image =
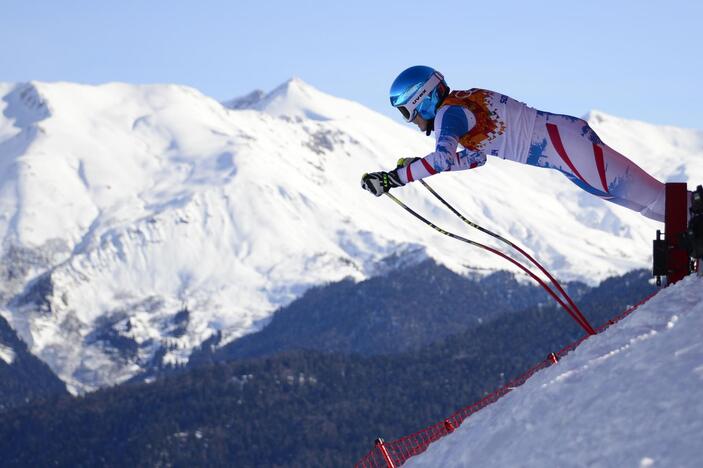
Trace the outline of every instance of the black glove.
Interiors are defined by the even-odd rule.
[[[375,172],[363,175],[361,181],[362,188],[370,192],[377,197],[388,191],[392,188],[399,187],[405,185],[401,182],[396,169],[388,172]]]

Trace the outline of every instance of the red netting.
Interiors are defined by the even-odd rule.
[[[361,468],[386,468],[399,467],[411,457],[424,452],[431,443],[452,432],[460,426],[462,422],[476,412],[496,401],[517,387],[523,384],[536,372],[553,364],[553,359],[550,355],[520,376],[491,393],[475,403],[459,410],[446,419],[415,433],[387,443],[379,444],[357,463],[354,467]],[[597,329],[595,333],[600,333],[612,325],[620,321],[654,296],[658,291],[651,294],[637,304],[631,307],[621,314],[615,317]],[[559,359],[579,346],[589,336],[585,336],[554,354]],[[389,464],[384,457],[384,449],[393,465]]]

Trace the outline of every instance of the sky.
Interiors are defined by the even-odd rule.
[[[621,117],[703,130],[703,53],[702,2],[690,1],[519,1],[483,2],[467,1],[268,1],[246,2],[235,0],[166,1],[0,0],[0,81],[68,81],[93,84],[110,82],[186,84],[222,102],[260,88],[268,92],[294,75],[325,92],[356,101],[401,121],[388,103],[388,89],[395,76],[410,65],[425,64],[442,71],[452,89],[485,88],[498,91],[545,111],[582,116],[593,108]]]

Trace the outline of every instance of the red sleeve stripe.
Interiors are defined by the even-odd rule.
[[[414,180],[414,178],[411,169],[411,165],[413,164],[408,164],[406,167],[406,173],[407,181],[409,182],[413,182]]]
[[[433,175],[437,173],[437,171],[433,169],[431,165],[424,159],[421,159],[421,161],[424,167],[430,175]]]
[[[603,150],[599,145],[593,144],[593,147],[595,156],[596,164],[600,178],[602,184],[605,192],[609,194],[606,178],[605,169]]]
[[[575,175],[586,185],[590,186],[587,181],[583,178],[574,165],[568,155],[564,147],[559,134],[558,128],[555,124],[547,123],[546,126],[552,143],[557,152],[564,162],[566,163],[573,173]]]

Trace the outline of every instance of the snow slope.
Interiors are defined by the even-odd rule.
[[[154,365],[185,362],[192,349],[219,331],[226,342],[262,327],[275,309],[295,299],[309,286],[348,277],[364,279],[389,267],[383,260],[400,252],[405,261],[429,256],[461,273],[509,268],[504,260],[456,243],[419,224],[387,199],[376,199],[358,187],[361,173],[392,167],[399,156],[423,155],[432,150],[432,139],[353,102],[327,95],[294,78],[269,93],[258,92],[222,104],[186,86],[112,84],[89,86],[66,83],[0,83],[0,311],[35,353],[50,365],[74,392],[119,383]],[[518,240],[560,277],[591,282],[647,264],[656,223],[584,194],[560,174],[492,158],[485,167],[459,174],[439,174],[430,183],[476,221]],[[703,181],[703,132],[655,126],[618,119],[595,111],[590,117],[598,133],[615,148],[627,152],[661,179]],[[396,193],[443,226],[458,230],[465,228],[414,185]]]
[[[703,450],[703,344],[700,339],[703,328],[703,278],[691,276],[661,292],[632,315],[600,335],[590,338],[556,365],[538,372],[523,385],[492,405],[471,416],[452,434],[431,445],[425,453],[408,460],[406,467],[586,467],[700,467]]]

